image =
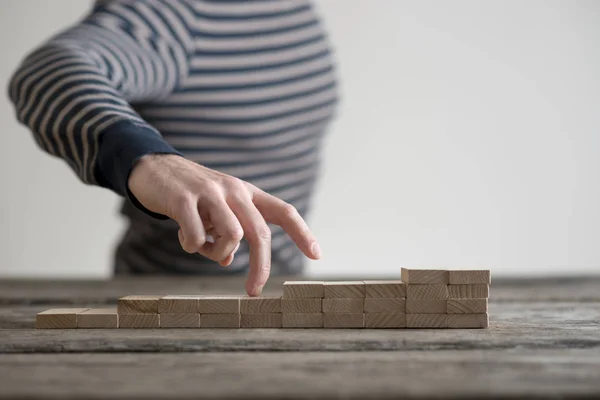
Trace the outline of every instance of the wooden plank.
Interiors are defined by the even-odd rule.
[[[282,313],[282,328],[323,328],[323,313]]]
[[[320,313],[322,312],[322,298],[281,298],[281,313],[303,313],[307,314]]]
[[[364,313],[323,313],[323,328],[364,328]]]
[[[365,285],[365,293],[367,298],[406,298],[406,283],[399,280],[371,280],[367,281],[364,281]]]
[[[449,270],[449,284],[486,284],[486,285],[491,283],[491,270]]]
[[[73,329],[77,328],[77,314],[89,310],[86,308],[54,308],[56,309],[51,309],[41,312],[36,315],[36,322],[35,327],[38,329]]]
[[[160,328],[200,328],[200,314],[196,313],[161,313],[160,316]]]
[[[448,285],[448,294],[450,299],[462,299],[485,298],[489,298],[489,285],[479,284],[474,284],[472,285]]]
[[[364,307],[364,299],[356,298],[323,298],[322,309],[324,313],[363,313]]]
[[[241,296],[202,296],[198,301],[198,306],[197,311],[201,314],[240,314],[240,302]]]
[[[154,314],[158,313],[158,305],[159,299],[163,296],[143,295],[129,295],[118,299],[117,308],[118,315],[129,314]]]
[[[365,328],[406,328],[406,313],[369,313],[365,315]]]
[[[447,312],[447,300],[431,299],[410,299],[410,298],[406,300],[406,313],[413,314],[442,314]]]
[[[261,314],[241,314],[240,323],[240,328],[282,328],[282,313],[263,313]]]
[[[324,283],[324,298],[365,298],[365,285],[363,281],[332,281]]]
[[[228,328],[232,329],[240,327],[240,314],[230,314],[219,313],[215,314],[200,314],[200,328]]]
[[[448,324],[448,328],[487,328],[489,324],[489,318],[487,313],[481,313],[479,314],[448,314],[447,318]]]
[[[119,314],[119,328],[128,329],[141,329],[160,328],[160,321],[159,314]]]
[[[406,314],[407,321],[406,328],[448,328],[447,314]]]
[[[407,287],[407,299],[411,298],[414,299],[448,299],[448,285],[436,284],[420,284],[416,285],[410,284]]]
[[[106,308],[104,309],[89,309],[81,313],[77,314],[77,328],[100,329],[113,329],[118,328],[118,316],[116,308]]]
[[[449,284],[449,274],[447,270],[429,269],[413,269],[401,268],[401,277],[402,281],[408,284]]]
[[[364,301],[364,313],[406,313],[406,299],[402,298],[366,298]]]
[[[165,313],[181,314],[184,313],[198,313],[198,303],[201,296],[197,295],[168,295],[160,298],[158,304],[158,313],[162,314]]]
[[[285,281],[283,284],[283,298],[287,299],[298,298],[324,298],[324,281]]]
[[[262,314],[281,313],[281,297],[244,297],[240,299],[240,314]]]
[[[447,314],[480,314],[488,312],[488,299],[451,299],[447,301]]]

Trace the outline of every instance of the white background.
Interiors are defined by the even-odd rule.
[[[563,0],[495,1],[320,0],[317,4],[329,29],[339,65],[342,99],[336,121],[329,132],[324,170],[310,223],[323,247],[324,259],[309,264],[308,272],[314,275],[398,276],[400,266],[429,267],[488,267],[495,275],[558,275],[600,272],[600,22],[600,2]],[[0,99],[0,276],[110,278],[112,250],[124,225],[117,211],[117,198],[107,191],[82,185],[64,163],[41,152],[26,129],[17,123],[4,90]],[[48,36],[72,23],[89,9],[90,0],[3,0],[0,6],[0,81],[4,86],[23,55]]]

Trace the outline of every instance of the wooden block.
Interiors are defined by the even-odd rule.
[[[360,298],[324,298],[323,300],[322,309],[324,313],[363,313],[364,307],[364,299]]]
[[[41,312],[36,315],[36,329],[73,329],[77,328],[77,314],[84,312],[89,309],[85,308],[63,308],[59,309],[51,309]]]
[[[302,313],[306,314],[321,313],[322,311],[322,298],[293,298],[289,299],[281,298],[281,313]]]
[[[201,296],[198,301],[198,306],[197,311],[201,314],[240,314],[240,296]]]
[[[488,299],[451,299],[447,301],[447,314],[478,314],[487,313],[488,309]]]
[[[323,313],[323,328],[364,328],[364,313]]]
[[[406,328],[406,314],[402,313],[369,313],[365,315],[365,328]]]
[[[413,269],[401,268],[401,277],[402,281],[408,284],[449,284],[449,274],[447,270],[419,269]]]
[[[490,270],[449,270],[449,284],[485,284],[487,285],[491,283],[491,275]]]
[[[447,300],[431,299],[406,299],[406,313],[413,314],[442,314],[447,312]]]
[[[240,299],[240,314],[262,314],[281,313],[281,297],[274,298],[266,297],[244,297]]]
[[[450,299],[462,299],[485,298],[489,298],[489,285],[481,284],[474,284],[472,285],[448,285],[448,293]]]
[[[158,304],[159,300],[162,296],[133,295],[130,296],[126,296],[119,299],[118,298],[117,311],[119,315],[128,314],[158,314]]]
[[[367,298],[406,298],[406,283],[398,280],[383,281],[364,281],[365,285],[365,293]]]
[[[366,298],[364,301],[364,313],[406,313],[406,299],[402,298]]]
[[[324,282],[324,298],[365,298],[365,285],[363,281],[336,281],[332,282]]]
[[[406,328],[448,328],[447,316],[446,314],[406,314],[407,321]]]
[[[424,284],[416,285],[408,284],[407,287],[407,299],[411,298],[414,299],[448,299],[448,285],[436,284],[430,284],[432,285]]]
[[[159,314],[119,314],[119,328],[133,329],[152,328],[160,328],[160,319]]]
[[[200,328],[200,314],[196,313],[161,313],[160,316],[160,328]]]
[[[79,328],[108,329],[113,328],[118,328],[118,316],[116,308],[110,308],[108,309],[89,309],[81,313],[77,314],[77,327]]]
[[[282,328],[282,313],[263,313],[261,314],[241,314],[240,323],[240,328]]]
[[[320,281],[285,281],[283,285],[283,298],[289,299],[294,298],[324,298],[324,282]]]
[[[282,313],[282,328],[323,328],[323,313]]]
[[[200,327],[203,328],[240,328],[240,314],[231,314],[218,313],[214,314],[200,314]]]
[[[487,313],[481,313],[479,314],[450,314],[447,316],[448,322],[448,328],[487,328],[489,324],[489,319]]]
[[[160,314],[167,313],[179,314],[186,313],[198,313],[198,301],[201,296],[195,295],[169,295],[160,298],[158,304],[158,311]]]

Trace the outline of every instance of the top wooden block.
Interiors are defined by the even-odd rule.
[[[449,272],[446,270],[420,269],[413,269],[401,268],[401,278],[403,282],[410,284],[449,284]]]
[[[240,296],[202,296],[198,301],[198,306],[197,311],[201,314],[240,314]]]
[[[283,285],[283,297],[287,299],[294,298],[324,298],[324,282],[320,281],[285,281]]]
[[[491,284],[491,275],[490,270],[450,270],[449,273],[449,284]]]
[[[159,299],[158,308],[158,313],[197,313],[198,307],[198,300],[202,297],[197,295],[169,295],[163,297]]]
[[[36,329],[64,329],[77,328],[77,315],[88,310],[87,308],[67,308],[65,309],[51,309],[38,313],[36,317]]]
[[[336,281],[332,282],[324,282],[324,298],[365,298],[366,286],[363,281]]]
[[[137,295],[130,295],[118,299],[117,310],[118,314],[154,314],[158,313],[158,307],[159,299],[163,296]]]
[[[383,280],[377,281],[364,281],[365,285],[366,293],[366,298],[406,298],[406,284],[399,280],[391,280],[387,281]]]
[[[262,314],[281,313],[281,298],[257,297],[244,297],[240,299],[240,314]]]

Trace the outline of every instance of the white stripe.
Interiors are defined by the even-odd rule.
[[[202,87],[209,88],[224,85],[230,86],[237,85],[259,84],[266,83],[293,78],[314,72],[331,66],[332,64],[330,57],[322,57],[317,59],[293,65],[276,68],[268,70],[238,72],[234,73],[216,74],[202,74],[190,76],[186,81],[186,88]]]
[[[276,1],[272,1],[260,2],[256,1],[248,2],[225,3],[196,1],[191,2],[193,9],[198,12],[230,16],[246,16],[250,17],[259,14],[270,13],[285,12],[306,4],[306,1],[292,0],[278,0]]]
[[[242,68],[259,67],[267,64],[288,62],[315,55],[328,49],[328,44],[323,40],[311,43],[289,49],[285,49],[267,53],[250,54],[230,56],[201,56],[192,58],[191,63],[191,68],[210,68],[214,69],[223,68]]]

